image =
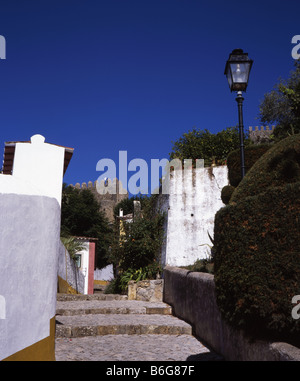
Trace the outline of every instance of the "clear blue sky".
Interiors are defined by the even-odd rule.
[[[95,171],[98,160],[108,157],[118,163],[119,150],[128,150],[128,159],[141,158],[146,160],[168,158],[173,142],[193,127],[207,129],[214,133],[237,123],[238,117],[234,93],[230,93],[224,70],[229,54],[234,48],[242,48],[254,60],[244,104],[244,119],[245,127],[258,125],[259,104],[266,92],[270,91],[280,77],[287,78],[293,67],[291,38],[300,33],[300,0],[278,1],[252,1],[148,0],[0,0],[0,34],[6,38],[6,60],[0,60],[0,141],[3,147],[5,141],[27,140],[35,133],[43,134],[48,142],[74,148],[74,154],[64,179],[68,183],[95,181],[101,173]]]

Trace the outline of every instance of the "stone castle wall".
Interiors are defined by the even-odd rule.
[[[80,190],[86,189],[90,190],[94,195],[96,199],[100,204],[100,210],[104,212],[110,223],[114,222],[114,216],[113,211],[115,206],[121,201],[128,198],[128,192],[121,194],[121,188],[124,193],[121,182],[117,179],[115,179],[116,185],[116,192],[113,194],[108,192],[104,194],[98,191],[99,187],[99,183],[97,180],[93,182],[89,181],[88,183],[83,182],[82,184],[76,182],[75,186],[70,184],[77,189],[82,189]]]
[[[270,127],[269,126],[265,126],[267,127],[261,126],[260,129],[257,125],[253,130],[253,127],[249,126],[249,138],[256,144],[266,143],[269,142],[270,136],[272,134],[273,134],[275,126],[274,125]]]

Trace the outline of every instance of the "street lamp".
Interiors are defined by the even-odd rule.
[[[231,91],[237,91],[237,96],[236,100],[238,104],[239,124],[240,149],[241,165],[241,175],[243,179],[245,172],[244,147],[243,119],[243,99],[242,92],[246,90],[248,83],[250,71],[254,60],[249,59],[248,54],[244,53],[242,49],[235,49],[229,56],[229,58],[226,63],[225,70],[224,74],[226,75],[229,85]]]

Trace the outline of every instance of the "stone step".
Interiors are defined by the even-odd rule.
[[[121,334],[134,335],[153,334],[176,335],[186,334],[187,335],[192,335],[192,327],[187,323],[170,315],[142,314],[88,314],[86,315],[62,316],[56,316],[56,337],[66,337],[70,338],[75,337],[93,336],[100,335],[116,335]]]
[[[187,361],[214,361],[215,357],[213,353],[192,335],[106,335],[102,336],[92,336],[72,338],[60,337],[55,340],[56,361],[102,361],[113,362],[117,367],[119,361],[129,362],[146,361],[156,365],[155,362],[170,361],[170,365],[176,361],[186,362]],[[198,376],[199,381],[203,373],[199,372]]]
[[[128,299],[127,295],[111,294],[106,294],[98,293],[85,295],[79,294],[68,294],[58,293],[57,296],[57,301],[74,301],[95,300],[126,300]]]
[[[98,300],[92,299],[94,300],[58,301],[57,300],[56,315],[71,316],[77,315],[98,314],[153,314],[172,315],[172,308],[168,305],[162,302],[153,303],[133,300],[134,301],[122,300]]]

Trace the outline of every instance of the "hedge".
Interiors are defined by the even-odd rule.
[[[300,320],[293,319],[291,315],[293,296],[300,295],[300,152],[300,134],[288,138],[271,147],[252,167],[236,189],[233,194],[228,205],[220,210],[215,217],[214,240],[214,266],[217,303],[224,317],[229,323],[241,328],[253,336],[260,338],[270,338],[274,340],[283,340],[300,346]]]
[[[284,184],[300,181],[300,134],[293,135],[271,146],[271,148],[262,156],[258,160],[251,168],[234,192],[231,199],[232,202],[236,202],[248,196],[255,195],[268,188],[275,186],[280,186]]]
[[[221,198],[222,202],[226,205],[229,203],[233,193],[235,189],[236,188],[230,185],[227,185],[223,187],[221,191]]]
[[[240,153],[240,149],[238,149],[233,151],[229,154],[227,158],[228,176],[229,182],[231,186],[237,187],[241,180],[241,168]],[[254,145],[246,146],[244,150],[245,162],[245,172],[247,173],[253,165],[263,154],[273,146],[270,144],[261,144],[259,145]]]
[[[291,314],[292,307],[291,300],[294,295],[300,295],[300,241],[299,237],[300,227],[300,182],[286,186],[273,188],[256,196],[245,198],[242,202],[224,207],[217,214],[215,220],[214,245],[214,267],[217,299],[218,305],[226,320],[258,337],[266,335],[291,342],[300,334],[300,321],[292,319]]]

